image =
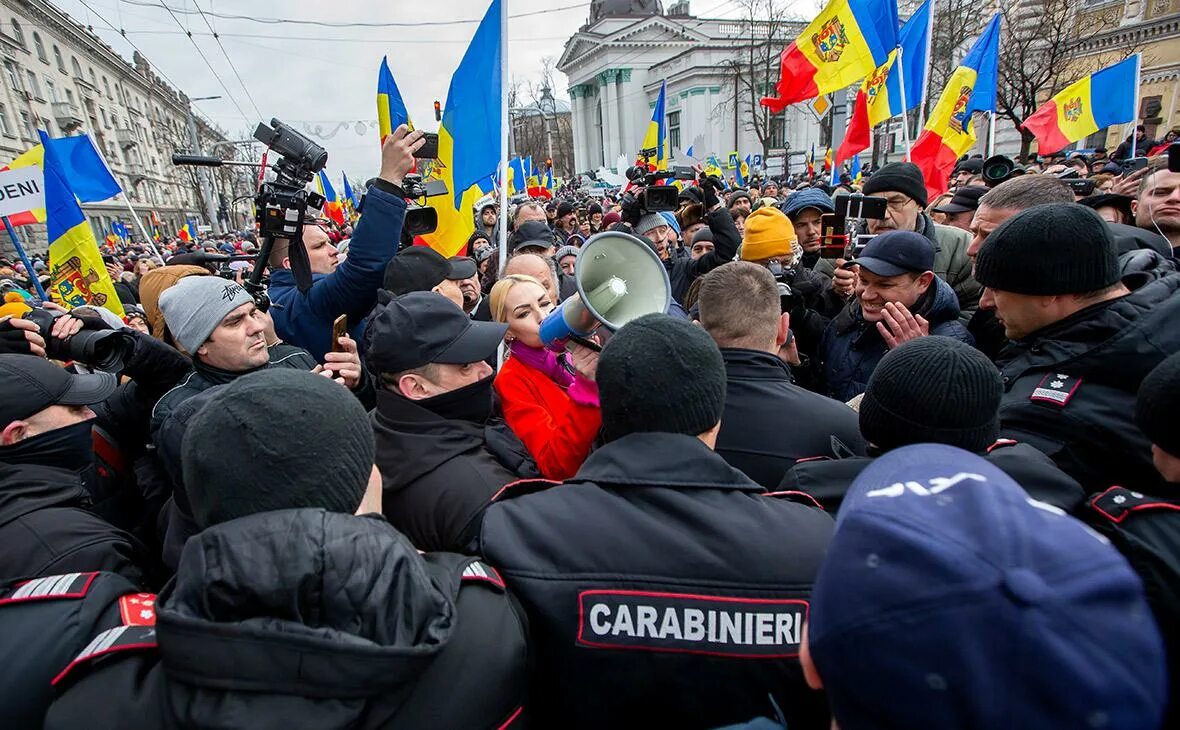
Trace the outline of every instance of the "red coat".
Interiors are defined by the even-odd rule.
[[[586,393],[586,383],[577,380],[570,390],[577,390],[574,397],[544,374],[515,358],[509,358],[502,366],[494,382],[507,424],[525,445],[545,478],[560,481],[572,477],[587,457],[601,424],[601,413],[598,406],[589,403],[596,400],[594,392]]]

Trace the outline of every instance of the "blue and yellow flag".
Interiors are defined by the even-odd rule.
[[[341,225],[345,224],[343,210],[336,193],[325,171],[321,169],[318,173],[318,182],[319,192],[324,196],[327,201],[322,209],[325,216]]]
[[[343,201],[348,210],[350,220],[356,213],[358,205],[358,201],[347,177],[346,173],[342,171],[343,191],[344,199]]]
[[[429,197],[426,203],[436,210],[438,218],[437,230],[421,237],[423,242],[448,258],[463,248],[474,229],[473,209],[476,202],[483,195],[480,185],[491,181],[500,164],[501,114],[503,101],[501,93],[501,64],[503,45],[500,30],[500,0],[492,0],[451,80],[439,133],[439,154],[431,173],[433,179],[443,180],[451,194]],[[519,190],[527,177],[512,181]]]
[[[647,159],[646,164],[649,171],[667,170],[669,154],[667,142],[666,111],[666,80],[661,82],[660,91],[654,106],[651,120],[646,131],[641,150],[655,151],[655,155]],[[641,153],[637,158],[637,164],[644,164],[644,159]]]
[[[387,63],[387,57],[383,57],[379,73],[377,89],[377,107],[380,139],[383,144],[387,136],[400,125],[405,124],[412,129],[408,113],[397,86]]]
[[[545,183],[545,188],[551,191],[555,188],[554,180],[551,167],[549,167],[546,172]]]
[[[509,194],[515,194],[525,191],[527,183],[527,176],[524,166],[524,162],[522,158],[517,156],[508,164],[509,174]]]
[[[63,171],[61,164],[46,132],[37,130],[45,150],[43,162],[45,183],[46,221],[49,244],[49,261],[51,276],[51,297],[70,308],[88,304],[105,307],[122,318],[124,311],[105,266],[94,233],[86,219]]]
[[[1112,125],[1133,122],[1136,118],[1137,89],[1139,85],[1141,54],[1136,55],[1076,81],[1051,98],[1024,121],[1021,126],[1036,136],[1040,154],[1049,154],[1059,151],[1069,144]]]
[[[855,185],[859,185],[861,183],[862,175],[860,160],[858,154],[857,156],[853,156],[850,168],[850,175],[852,179],[852,183]]]

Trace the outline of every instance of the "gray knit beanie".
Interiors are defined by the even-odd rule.
[[[182,445],[183,479],[194,519],[201,528],[260,512],[298,508],[318,508],[353,515],[363,499],[374,462],[374,435],[365,409],[351,392],[337,383],[311,372],[275,367],[239,377],[216,394],[189,422]]]
[[[197,349],[206,342],[225,316],[238,307],[253,301],[246,289],[234,282],[211,276],[187,276],[160,294],[159,305],[167,325],[175,340],[190,354],[195,354]]]
[[[658,227],[668,225],[667,221],[657,213],[648,213],[640,218],[634,228],[635,232],[642,235]]]

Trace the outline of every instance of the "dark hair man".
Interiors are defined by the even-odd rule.
[[[781,312],[777,283],[767,268],[748,262],[730,262],[703,276],[699,294],[700,324],[720,348],[726,371],[726,401],[715,451],[736,468],[766,488],[776,487],[785,472],[799,459],[826,455],[863,454],[864,446],[854,412],[845,405],[794,385],[790,370],[778,354],[790,336],[790,314]]]
[[[966,252],[971,239],[965,231],[934,223],[923,210],[928,203],[925,181],[921,170],[911,162],[895,162],[884,165],[865,182],[862,188],[863,194],[884,197],[888,202],[885,220],[869,219],[869,232],[877,234],[892,230],[917,232],[928,239],[935,248],[935,258],[930,270],[951,286],[958,299],[961,316],[965,323],[977,306],[982,287],[971,277],[971,264]]]
[[[812,688],[824,688],[836,725],[845,730],[888,727],[921,730],[970,727],[1014,727],[1063,730],[1099,725],[1146,730],[1159,727],[1167,697],[1163,646],[1137,577],[1107,541],[1057,509],[1033,500],[1007,475],[978,456],[945,444],[900,447],[877,460],[856,479],[837,521],[837,528],[816,583],[801,662]]]
[[[303,237],[314,283],[308,291],[300,293],[290,268],[287,241],[276,242],[268,264],[271,271],[268,293],[275,306],[271,309],[276,333],[285,340],[308,351],[316,361],[323,362],[332,348],[332,323],[341,314],[348,314],[353,340],[361,336],[364,318],[375,304],[386,264],[398,249],[406,205],[401,183],[414,164],[413,153],[426,143],[421,130],[409,131],[403,124],[388,137],[383,145],[380,174],[366,192],[364,213],[351,239],[346,260],[338,266],[336,250],[323,230],[314,225],[304,226]]]
[[[1158,233],[1167,238],[1174,252],[1180,251],[1180,173],[1168,170],[1166,156],[1153,160],[1148,171],[1141,180],[1138,195],[1134,204],[1135,223],[1139,228]]]
[[[829,512],[836,513],[852,481],[881,454],[915,443],[943,443],[978,454],[1022,484],[1033,498],[1073,513],[1086,497],[1079,483],[1055,467],[1052,460],[1032,446],[1000,438],[999,408],[1004,386],[996,366],[972,346],[946,337],[930,336],[907,342],[886,354],[872,374],[859,405],[859,430],[870,444],[867,457],[805,459],[789,470],[777,489],[802,491],[817,499]]]
[[[727,198],[727,206],[733,216],[740,210],[744,216],[748,216],[751,210],[751,197],[749,191],[739,188],[730,193]]]
[[[786,215],[794,227],[797,240],[802,250],[801,261],[803,267],[815,270],[826,276],[831,276],[835,269],[831,262],[820,255],[823,215],[834,213],[835,209],[832,199],[820,190],[809,188],[792,193],[779,205],[779,209]]]
[[[698,327],[666,315],[653,314],[629,322],[606,344],[597,370],[605,445],[592,453],[574,478],[547,490],[537,483],[508,488],[484,514],[478,547],[502,573],[529,613],[537,660],[530,693],[541,726],[581,728],[633,725],[713,727],[772,712],[771,696],[795,727],[826,727],[814,696],[803,689],[796,651],[811,578],[830,536],[831,520],[822,511],[771,495],[713,452],[725,398],[725,366],[715,343]]]
[[[109,373],[72,374],[44,358],[31,355],[0,354],[0,495],[0,577],[32,577],[103,570],[120,573],[138,585],[144,582],[145,551],[133,537],[89,511],[93,503],[94,457],[92,430],[95,413],[90,409],[113,395],[118,381]]]
[[[1166,483],[1164,487],[1141,492],[1139,485],[1113,486],[1091,499],[1082,518],[1109,538],[1143,580],[1148,600],[1164,638],[1170,668],[1168,713],[1162,727],[1175,727],[1180,721],[1180,613],[1180,529],[1180,430],[1176,428],[1176,414],[1180,408],[1180,354],[1173,354],[1161,362],[1142,382],[1136,400],[1135,422],[1151,443],[1154,466]]]
[[[891,230],[873,237],[856,260],[844,265],[856,268],[858,279],[855,297],[829,324],[820,343],[819,354],[827,394],[846,402],[864,391],[870,376],[887,351],[906,341],[931,334],[951,337],[971,344],[973,339],[959,320],[958,301],[949,285],[933,272],[935,254],[929,239],[912,231]]]
[[[974,177],[981,174],[984,160],[976,158],[970,158],[956,163],[952,176],[951,185],[956,190],[969,185],[969,181]]]
[[[476,224],[476,230],[484,234],[488,241],[493,242],[498,242],[498,220],[497,207],[496,203],[492,201],[487,201],[479,209]]]
[[[527,450],[499,418],[493,418],[492,369],[485,361],[493,356],[508,326],[489,322],[473,322],[438,293],[418,292],[396,298],[377,310],[366,328],[366,364],[380,381],[376,408],[371,416],[376,439],[376,463],[381,472],[386,517],[421,550],[452,550],[464,547],[463,531],[503,486],[524,477],[540,476]]]
[[[1152,466],[1150,445],[1133,422],[1135,392],[1142,380],[1164,357],[1180,349],[1180,331],[1173,325],[1180,314],[1180,277],[1165,276],[1138,286],[1133,292],[1121,282],[1116,246],[1105,223],[1089,208],[1071,203],[1032,207],[1009,219],[988,237],[976,257],[976,277],[986,288],[981,307],[994,310],[1010,342],[998,359],[1006,390],[1000,414],[1003,434],[1034,445],[1053,458],[1059,467],[1091,491],[1117,484],[1136,484],[1145,489],[1163,485]]]
[[[435,291],[461,307],[465,306],[461,282],[476,275],[477,271],[474,261],[464,257],[447,259],[436,251],[424,246],[415,246],[404,249],[390,259],[386,266],[383,281],[383,288],[396,296],[417,291]]]
[[[373,437],[364,408],[347,392],[316,374],[270,369],[246,376],[227,386],[190,420],[184,438],[182,470],[200,532],[186,542],[175,578],[156,599],[154,626],[129,626],[99,635],[55,682],[59,697],[50,709],[45,727],[124,727],[132,715],[147,727],[224,725],[232,719],[247,726],[386,727],[498,727],[520,712],[526,657],[524,625],[495,572],[474,559],[450,554],[422,555],[380,516],[381,488],[373,462]],[[300,434],[299,444],[283,445],[291,432]],[[233,443],[234,449],[215,448],[219,442]]]
[[[965,186],[959,188],[948,202],[935,208],[934,211],[946,214],[946,225],[970,232],[972,220],[979,205],[980,198],[987,193],[989,189],[981,186]]]
[[[1135,149],[1135,154],[1139,156],[1144,156],[1153,147],[1158,143],[1147,138],[1145,125],[1140,124],[1135,127],[1134,135],[1135,141],[1134,145],[1132,143],[1132,138],[1130,134],[1120,143],[1110,158],[1115,161],[1121,161],[1131,157],[1132,145]]]

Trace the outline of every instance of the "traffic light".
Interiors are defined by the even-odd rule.
[[[437,122],[441,122],[441,105],[439,101],[435,100],[433,104],[434,110],[434,115]]]

